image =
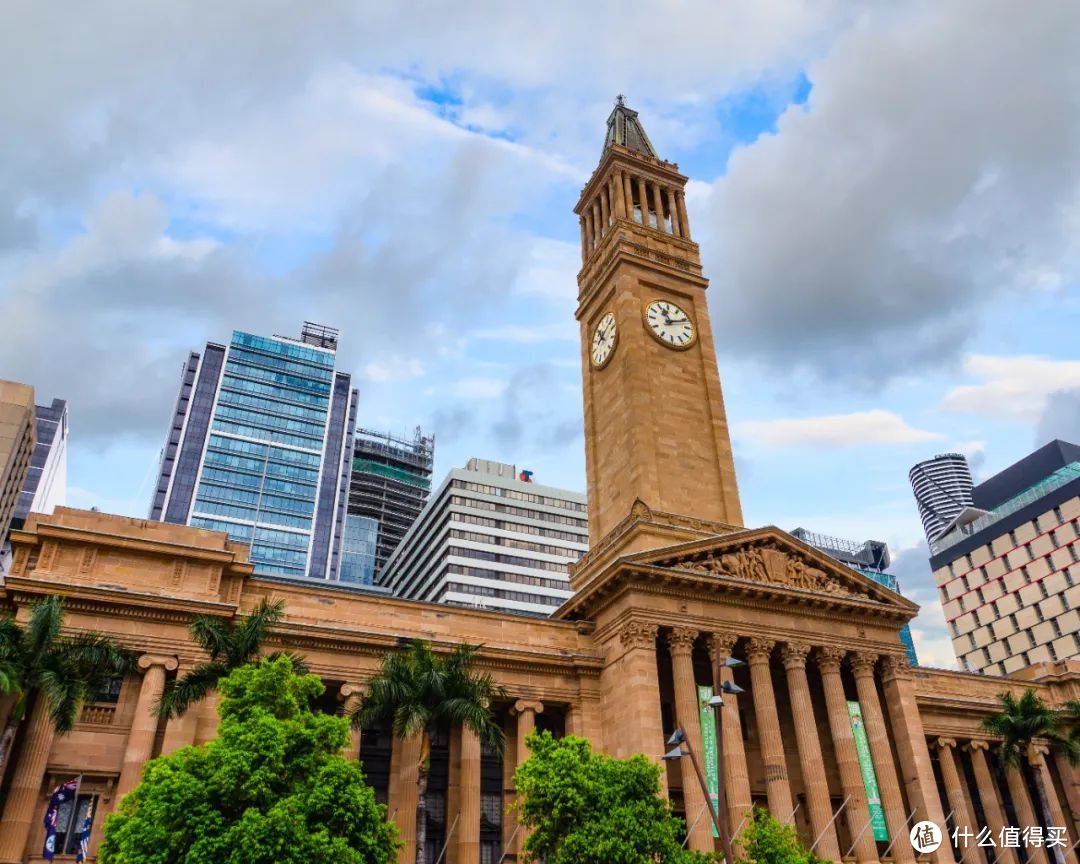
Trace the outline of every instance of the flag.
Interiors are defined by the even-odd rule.
[[[62,804],[76,797],[80,779],[76,778],[60,785],[53,790],[44,819],[46,834],[42,855],[46,861],[53,861],[55,853],[58,814]]]
[[[93,817],[94,802],[94,798],[90,797],[87,802],[87,810],[80,831],[79,845],[75,860],[76,864],[84,864],[88,854],[88,849]]]
[[[533,483],[532,479],[534,472],[529,470],[522,470],[519,474],[519,480],[528,483]]]

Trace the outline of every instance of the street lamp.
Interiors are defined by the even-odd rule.
[[[731,669],[744,665],[744,661],[730,656],[716,658],[713,671],[715,694],[710,700],[715,726],[717,758],[718,790],[717,804],[720,815],[720,824],[717,829],[727,864],[733,864],[734,860],[731,844],[731,827],[729,823],[726,795],[725,761],[723,727],[723,698],[721,694],[737,695],[746,691],[731,681],[723,680],[723,669]]]
[[[713,823],[719,834],[723,837],[717,812],[713,805],[708,789],[704,775],[688,739],[682,729],[678,727],[666,743],[673,748],[663,755],[664,761],[676,761],[686,756],[690,758],[707,804]],[[729,848],[725,846],[725,853],[728,864],[734,860],[729,856]],[[685,744],[686,750],[681,749]]]

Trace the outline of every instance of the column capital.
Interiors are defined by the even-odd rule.
[[[365,691],[365,685],[353,682],[347,682],[341,686],[338,696],[339,701],[346,701],[354,697],[361,698]]]
[[[1043,742],[1033,742],[1028,745],[1026,754],[1029,764],[1035,767],[1040,766],[1044,761],[1044,757],[1049,754],[1050,750],[1049,746]]]
[[[957,747],[957,742],[955,738],[945,737],[938,737],[935,742],[937,747],[941,750],[954,749]]]
[[[805,669],[806,659],[811,649],[809,644],[796,641],[789,641],[781,644],[780,653],[783,664],[786,670],[794,670]]]
[[[652,623],[639,621],[627,621],[619,631],[619,637],[624,649],[645,648],[654,648],[658,629],[658,625]]]
[[[874,676],[878,655],[872,652],[864,651],[857,651],[850,654],[849,661],[855,678]]]
[[[518,715],[528,712],[538,714],[543,712],[544,706],[542,702],[535,700],[520,699],[515,702],[512,711],[513,714]]]
[[[841,664],[847,652],[844,649],[833,646],[824,646],[816,649],[815,654],[815,658],[819,668],[823,672],[834,672],[838,673]]]
[[[984,751],[989,751],[989,742],[983,739],[971,739],[965,747],[969,752]]]
[[[699,633],[696,629],[684,627],[674,627],[668,635],[669,650],[673,656],[691,656],[693,647]]]
[[[882,659],[882,680],[887,683],[893,680],[910,680],[912,677],[912,671],[906,655],[894,654],[886,654]]]
[[[768,663],[770,659],[772,650],[776,644],[775,640],[762,637],[754,637],[748,640],[747,647],[747,655],[750,663]]]
[[[175,671],[179,665],[177,657],[172,655],[162,655],[147,653],[139,657],[136,664],[138,669],[144,673],[153,667],[158,666],[163,667],[165,671]]]
[[[727,631],[719,631],[710,634],[708,640],[708,649],[710,657],[714,662],[721,657],[730,656],[739,637],[735,634]]]

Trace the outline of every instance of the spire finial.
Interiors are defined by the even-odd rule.
[[[625,102],[624,101],[624,95],[620,93],[616,95],[616,106],[624,106]]]

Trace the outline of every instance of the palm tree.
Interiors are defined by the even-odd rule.
[[[82,704],[105,688],[111,678],[125,674],[134,668],[134,654],[110,637],[91,631],[70,635],[62,634],[64,618],[63,601],[59,596],[51,596],[32,604],[27,625],[21,625],[10,616],[0,620],[0,718],[4,729],[0,736],[0,783],[3,777],[17,733],[34,699],[44,699],[56,734],[62,735],[71,731],[77,721]]]
[[[982,726],[986,731],[1001,738],[1000,754],[1005,767],[1022,771],[1022,759],[1031,743],[1038,739],[1048,745],[1052,752],[1064,755],[1072,765],[1080,761],[1080,746],[1075,739],[1062,731],[1061,716],[1047,705],[1032,689],[1027,689],[1018,700],[1009,691],[999,694],[1001,711],[982,720]],[[1032,774],[1040,809],[1046,825],[1051,824],[1048,794],[1041,771],[1035,770]],[[1054,846],[1056,864],[1064,864],[1063,849],[1059,846]]]
[[[270,602],[264,597],[252,612],[233,621],[210,615],[198,616],[189,627],[192,637],[209,655],[209,661],[194,666],[190,671],[168,683],[157,707],[159,717],[180,717],[193,705],[205,699],[230,672],[257,659],[271,627],[279,621],[284,613],[284,601]],[[308,670],[302,659],[290,654],[294,667],[300,675]],[[274,652],[272,658],[287,652]]]
[[[388,722],[395,737],[402,739],[421,735],[421,751],[417,783],[418,791],[416,815],[416,864],[425,861],[426,841],[426,808],[431,732],[440,723],[465,725],[490,749],[501,752],[504,744],[503,733],[493,714],[491,706],[497,700],[506,698],[506,692],[495,683],[490,673],[478,674],[474,668],[480,646],[459,645],[446,655],[436,655],[424,641],[415,639],[404,650],[385,657],[378,673],[370,680],[361,708],[353,717],[354,727],[361,728]]]

